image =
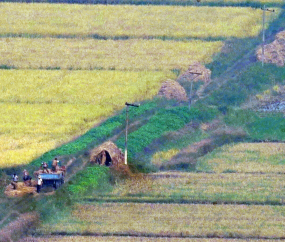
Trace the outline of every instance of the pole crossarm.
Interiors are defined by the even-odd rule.
[[[141,105],[139,104],[135,104],[126,102],[125,105],[130,106],[139,107]]]

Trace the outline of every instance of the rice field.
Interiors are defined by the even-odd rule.
[[[203,238],[205,239],[189,238],[167,238],[169,237],[161,238],[140,237],[126,236],[117,237],[113,236],[48,236],[46,237],[37,237],[37,241],[42,242],[92,242],[95,240],[98,242],[116,242],[120,241],[125,242],[142,242],[140,241],[149,242],[190,242],[188,241],[195,242],[249,242],[253,241],[256,242],[256,239],[224,239],[220,238],[218,239],[210,238],[212,239]],[[258,242],[268,242],[268,240],[259,239]],[[284,240],[282,240],[275,240],[273,241],[280,242]],[[31,239],[30,237],[31,241],[32,242],[32,237]],[[26,241],[29,242],[29,240]]]
[[[2,70],[0,79],[1,85],[0,94],[1,98],[0,103],[0,126],[1,130],[0,143],[0,167],[4,167],[25,164],[47,151],[73,138],[74,136],[82,134],[99,122],[124,107],[125,101],[139,101],[153,97],[157,93],[161,82],[172,75],[164,72],[134,72],[112,71],[79,71],[39,70]]]
[[[72,213],[68,216],[63,216],[59,215],[53,222],[44,224],[36,233],[48,235],[63,232],[70,234],[94,233],[99,234],[116,234],[137,235],[142,236],[150,234],[154,235],[177,236],[182,234],[185,236],[199,236],[203,237],[212,236],[218,237],[229,236],[233,238],[256,238],[260,237],[275,238],[279,238],[284,237],[285,215],[285,207],[233,205],[216,205],[182,204],[165,204],[143,203],[92,203],[90,204],[79,204],[74,207]]]
[[[227,202],[250,203],[285,203],[285,191],[284,193],[285,181],[284,174],[246,174],[230,173],[216,174],[198,173],[176,172],[160,172],[147,175],[141,178],[125,180],[125,181],[116,185],[111,193],[107,197],[114,199],[146,200],[149,201],[160,200],[165,202],[170,201],[205,202]]]
[[[223,45],[223,41],[216,41],[210,42],[198,40],[187,41],[176,41],[172,40],[166,41],[156,39],[148,40],[140,39],[118,40],[75,39],[51,38],[0,38],[0,65],[22,69],[75,69],[79,69],[90,70],[94,69],[115,70],[170,70],[175,69],[186,70],[192,62],[209,63],[213,60],[213,56],[221,51]]]
[[[285,161],[284,157],[285,151],[285,143],[239,143],[237,144],[226,145],[222,147],[217,149],[213,152],[198,160],[196,168],[201,171],[213,171],[219,173],[227,171],[238,172],[249,172],[280,173],[278,172],[285,173]]]
[[[241,38],[252,37],[258,35],[262,28],[262,10],[250,8],[236,8],[232,7],[222,8],[217,7],[173,6],[145,6],[123,5],[75,5],[62,4],[0,3],[0,35],[5,36],[16,36],[33,37],[41,36],[70,37],[126,37],[141,38],[156,37],[179,38],[191,37],[192,38],[225,38],[234,37]],[[278,16],[279,10],[276,8],[276,14],[268,14],[267,24],[274,18]]]

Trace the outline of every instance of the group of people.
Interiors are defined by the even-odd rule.
[[[23,181],[26,186],[32,186],[32,182],[31,181],[32,179],[27,170],[24,170],[23,173]],[[12,176],[12,179],[11,184],[13,188],[13,189],[17,189],[17,187],[19,179],[18,175],[15,172]],[[58,171],[59,167],[59,160],[56,158],[53,159],[52,164],[51,171],[54,172]],[[39,193],[43,184],[43,181],[41,176],[40,173],[37,177],[37,192]],[[43,162],[41,166],[42,172],[45,173],[50,173],[50,171],[48,168],[48,164],[45,162]]]
[[[53,158],[55,159],[52,161],[51,171],[53,172],[57,172],[59,168],[59,160],[57,158]],[[50,173],[50,170],[48,168],[48,164],[45,162],[43,162],[41,166],[43,174],[44,173]]]
[[[23,173],[23,181],[26,186],[31,186],[31,181],[32,179],[27,170],[24,170]],[[17,186],[19,179],[18,175],[15,172],[12,177],[11,185],[13,186],[13,189],[17,189]]]

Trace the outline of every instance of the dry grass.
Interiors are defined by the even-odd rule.
[[[163,36],[181,38],[190,36],[202,38],[215,37],[234,37],[243,38],[251,36],[256,36],[261,30],[262,26],[262,10],[249,8],[233,8],[205,7],[161,6],[107,5],[93,5],[43,4],[9,3],[1,3],[0,14],[0,22],[3,23],[0,27],[0,34],[4,35],[15,34],[51,36],[86,36],[97,35],[114,37],[115,36],[129,36],[134,37]],[[279,14],[272,15],[271,18]]]
[[[253,202],[284,202],[285,196],[284,189],[285,179],[283,174],[240,174],[236,173],[218,174],[193,173],[181,172],[161,172],[148,175],[141,178],[127,180],[122,183],[118,184],[115,187],[111,195],[117,198],[133,198],[135,197],[143,199],[181,199],[191,201],[212,201]]]
[[[1,83],[0,124],[2,134],[0,138],[0,167],[5,167],[27,163],[36,157],[75,136],[85,132],[105,117],[111,115],[117,110],[123,108],[125,100],[134,101],[140,101],[144,99],[152,98],[158,92],[161,82],[170,75],[162,72],[130,72],[108,71],[50,71],[18,70],[2,70],[0,79]]]
[[[197,40],[188,42],[180,41],[146,40],[141,39],[119,40],[70,39],[44,38],[38,38],[34,39],[28,38],[0,38],[0,44],[3,48],[0,49],[0,64],[3,65],[16,67],[22,69],[33,68],[31,69],[48,68],[73,69],[105,69],[128,70],[162,70],[181,69],[186,70],[191,63],[196,62],[208,63],[212,61],[213,54],[219,53],[223,45],[222,41],[210,42]]]
[[[285,171],[285,162],[284,158],[285,150],[285,143],[240,143],[238,144],[230,145],[226,145],[215,152],[206,156],[202,158],[198,161],[197,169],[202,170],[211,170],[219,173],[225,171],[229,170],[239,172],[274,172],[276,173]]]
[[[38,242],[91,242],[95,241],[100,242],[116,242],[120,241],[125,242],[142,242],[140,241],[149,242],[203,242],[249,242],[253,241],[256,242],[256,239],[222,239],[221,238],[217,239],[211,238],[212,239],[203,238],[205,239],[183,238],[160,238],[138,237],[131,237],[125,236],[121,237],[109,236],[103,236],[105,237],[97,236],[96,237],[90,236],[49,236],[47,237],[42,237],[36,238]],[[32,238],[28,238],[24,241],[20,241],[23,242],[33,242]],[[259,239],[258,242],[268,242],[268,240],[265,240]],[[283,241],[281,240],[275,240],[273,241],[279,242]]]
[[[58,218],[57,222],[50,224],[45,224],[37,231],[47,234],[60,232],[64,231],[68,233],[82,233],[86,232],[93,233],[118,233],[138,235],[143,236],[143,234],[177,235],[192,236],[209,236],[213,235],[221,237],[225,236],[240,237],[256,237],[260,236],[276,238],[283,237],[284,233],[285,219],[284,215],[285,207],[260,206],[232,205],[198,205],[174,204],[130,203],[107,203],[99,204],[95,203],[75,206],[73,213],[69,216]]]

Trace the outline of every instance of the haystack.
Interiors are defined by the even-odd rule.
[[[274,41],[273,42],[269,44],[264,46],[264,62],[267,63],[272,63],[277,65],[278,66],[284,66],[285,62],[285,31],[282,31],[277,34]],[[257,59],[260,61],[262,61],[262,47],[260,47],[257,51],[256,56],[257,54]]]
[[[207,69],[204,65],[201,64],[196,62],[196,63],[191,64],[186,72],[180,75],[177,79],[178,82],[180,83],[194,81],[203,81],[201,82],[207,83],[211,82],[211,70]],[[193,74],[195,73],[200,73],[198,74]]]
[[[162,83],[162,85],[158,93],[158,96],[163,96],[167,98],[168,99],[174,99],[180,101],[187,101],[187,95],[185,90],[178,82],[171,80],[166,80],[166,81]]]
[[[7,197],[19,197],[23,196],[27,194],[36,194],[36,186],[35,181],[32,181],[32,186],[27,186],[23,183],[25,182],[18,182],[17,185],[17,189],[13,189],[13,186],[11,184],[7,186],[4,192]]]
[[[93,164],[105,165],[125,175],[129,175],[132,173],[131,172],[128,166],[124,164],[124,156],[122,152],[113,142],[109,141],[108,141],[90,151],[90,162]]]

